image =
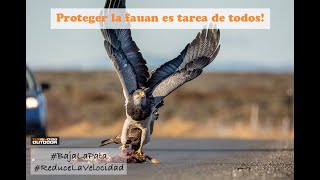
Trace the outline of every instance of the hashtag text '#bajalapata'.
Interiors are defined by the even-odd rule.
[[[54,159],[63,160],[67,160],[65,161],[69,162],[73,160],[80,160],[78,159],[87,160],[106,160],[110,158],[110,156],[108,154],[104,153],[71,153],[71,151],[68,152],[70,153],[64,153],[66,154],[60,153],[53,153],[51,156],[51,160],[56,160]]]

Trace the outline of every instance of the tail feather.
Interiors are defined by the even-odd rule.
[[[107,139],[102,141],[100,147],[110,144],[115,143],[115,144],[119,144],[119,143],[116,138],[110,138],[112,139]]]

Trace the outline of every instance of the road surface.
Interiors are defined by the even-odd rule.
[[[86,175],[82,176],[78,175],[46,175],[30,175],[30,149],[38,146],[30,146],[30,137],[27,137],[26,142],[27,142],[26,153],[27,180],[61,180],[65,179],[72,180],[82,180],[86,179],[95,180],[106,180],[110,179],[121,180],[125,179],[136,180],[149,179],[147,180],[180,179],[187,180],[196,179],[200,179],[204,180],[208,179],[294,179],[294,145],[292,140],[282,141],[242,140],[218,139],[177,139],[173,138],[163,139],[159,139],[153,138],[151,142],[145,146],[144,151],[149,155],[160,160],[161,164],[153,164],[149,163],[139,164],[128,164],[128,175]],[[98,147],[100,143],[104,138],[61,138],[59,147]],[[111,147],[117,147],[120,145],[110,146]]]

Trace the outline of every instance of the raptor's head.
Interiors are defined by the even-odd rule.
[[[144,90],[142,89],[138,89],[134,91],[132,95],[133,100],[134,104],[141,104],[145,103],[146,99],[146,94]]]

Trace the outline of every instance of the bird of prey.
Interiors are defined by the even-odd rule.
[[[125,149],[127,143],[132,144],[132,142],[139,142],[137,154],[142,154],[142,147],[150,141],[151,129],[153,129],[154,122],[158,117],[158,110],[163,104],[164,98],[176,89],[186,83],[194,79],[200,75],[205,67],[215,59],[220,49],[219,41],[220,37],[220,30],[211,27],[211,24],[207,30],[206,26],[202,31],[198,33],[196,37],[192,42],[187,44],[180,54],[175,58],[165,63],[153,71],[149,72],[146,63],[138,47],[132,38],[130,29],[100,29],[104,38],[104,45],[107,53],[113,64],[122,85],[125,101],[126,119],[123,126],[120,139],[122,145],[118,148]],[[125,0],[107,0],[104,8],[126,8]],[[133,124],[135,128],[140,129],[141,134],[137,133],[133,136],[139,137],[134,141],[128,140],[128,135],[133,129]]]

